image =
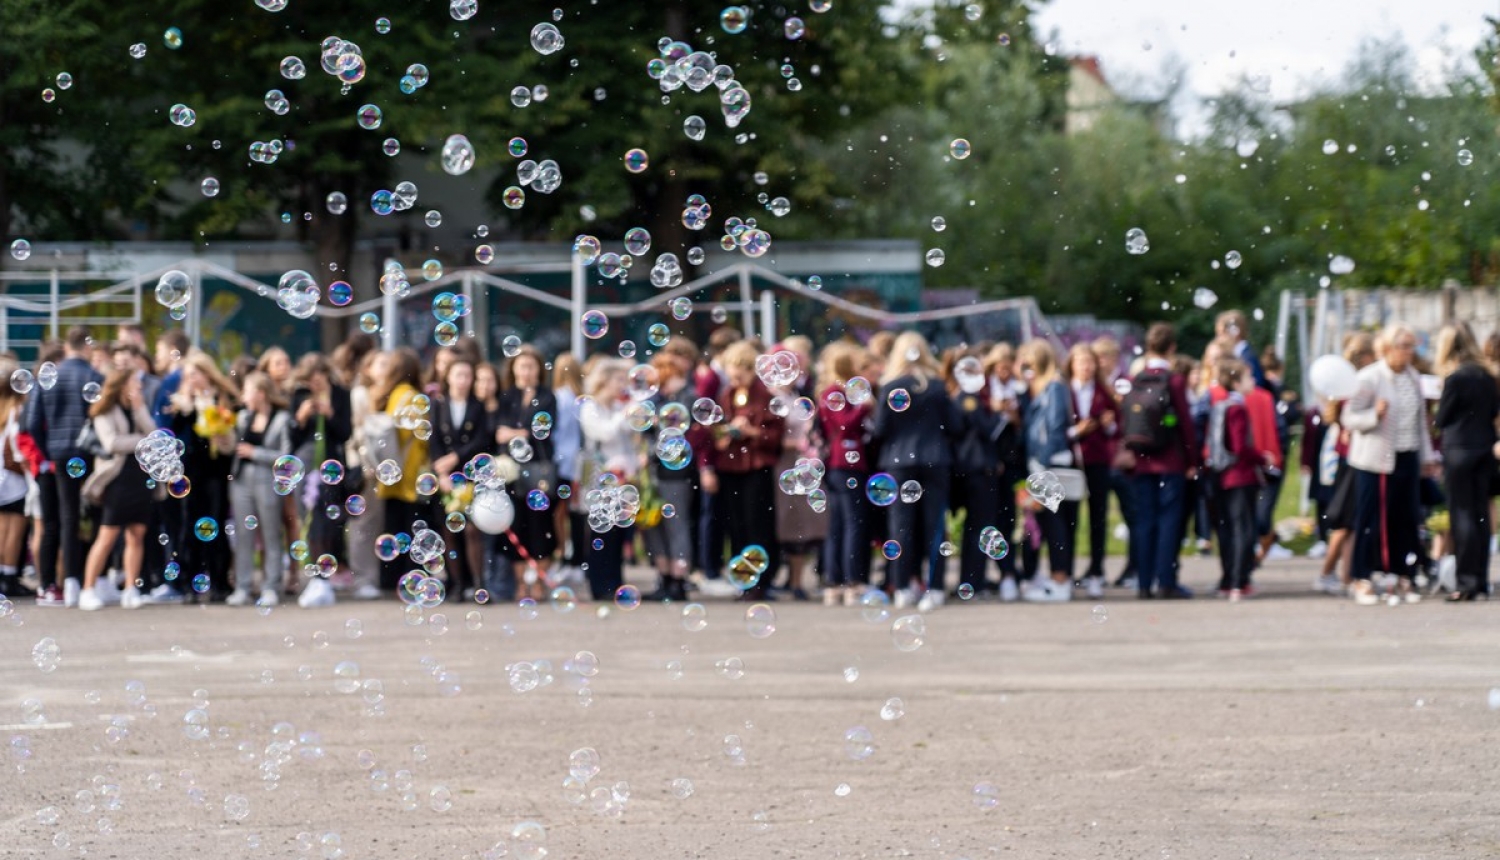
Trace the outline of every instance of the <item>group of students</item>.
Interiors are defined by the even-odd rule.
[[[937,357],[917,332],[830,343],[819,352],[801,335],[767,347],[722,327],[703,349],[677,336],[646,358],[552,356],[508,340],[498,365],[485,361],[471,341],[437,350],[426,366],[413,349],[380,350],[371,336],[356,333],[333,352],[292,359],[278,347],[223,367],[171,329],[147,355],[139,329],[128,327],[106,348],[75,328],[28,373],[11,361],[12,386],[0,394],[5,469],[0,470],[0,594],[19,595],[29,526],[42,606],[204,602],[271,605],[294,593],[305,607],[332,603],[335,582],[359,600],[395,592],[412,569],[440,577],[449,599],[540,599],[567,585],[607,601],[621,595],[627,560],[652,564],[660,580],[650,599],[683,600],[693,591],[768,600],[785,569],[784,593],[809,600],[816,571],[825,604],[854,604],[873,586],[901,605],[940,606],[948,596],[1053,602],[1104,594],[1110,496],[1117,497],[1129,532],[1129,558],[1116,584],[1134,587],[1139,598],[1188,599],[1176,573],[1185,538],[1216,536],[1223,573],[1219,592],[1235,601],[1253,594],[1252,571],[1276,550],[1271,524],[1295,402],[1281,397],[1273,356],[1258,357],[1245,339],[1246,317],[1226,312],[1201,364],[1179,356],[1173,326],[1155,323],[1129,365],[1107,337],[1058,354],[1048,340],[955,347]],[[1337,461],[1320,501],[1320,526],[1331,533],[1328,566],[1349,553],[1355,599],[1374,600],[1371,571],[1407,574],[1393,588],[1410,600],[1409,576],[1425,553],[1412,529],[1420,501],[1406,493],[1433,455],[1427,421],[1400,423],[1424,402],[1400,358],[1414,336],[1397,327],[1371,347],[1358,396],[1309,415],[1310,446],[1327,445]],[[1485,402],[1448,394],[1472,383],[1471,338],[1460,326],[1439,337],[1439,365],[1456,375],[1436,413],[1452,481],[1475,472],[1494,440],[1467,427]],[[1459,512],[1474,493],[1449,487],[1461,594],[1487,593],[1488,495],[1478,520]],[[497,482],[511,503],[503,529],[480,530],[472,506]],[[181,463],[160,482],[146,473],[141,451],[166,440]],[[1079,516],[1088,510],[1087,561],[1077,572]],[[956,587],[947,591],[948,556],[958,555]],[[963,526],[950,535],[949,516],[963,512]]]

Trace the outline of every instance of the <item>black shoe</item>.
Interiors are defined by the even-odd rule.
[[[1137,598],[1143,600],[1151,600],[1156,599],[1157,595],[1153,592],[1148,590],[1141,590],[1137,592]]]
[[[19,575],[13,575],[0,578],[0,594],[12,600],[35,597],[37,592],[23,584]]]
[[[798,602],[806,602],[811,599],[805,590],[799,587],[792,589],[791,593],[794,600]]]
[[[1179,586],[1170,590],[1164,591],[1161,597],[1166,600],[1188,600],[1193,598],[1193,593],[1187,589]]]

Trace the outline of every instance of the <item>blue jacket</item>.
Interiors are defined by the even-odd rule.
[[[1041,395],[1033,398],[1026,406],[1025,419],[1028,468],[1050,468],[1054,466],[1077,467],[1071,456],[1071,441],[1066,434],[1074,419],[1074,414],[1071,391],[1060,380],[1054,380],[1046,386]],[[1061,457],[1065,452],[1070,454],[1068,458]]]
[[[172,423],[173,416],[168,411],[171,397],[177,392],[181,384],[182,374],[181,369],[172,371],[162,378],[156,387],[156,394],[151,403],[152,413],[156,421],[158,428],[168,429]]]
[[[36,388],[28,401],[25,416],[26,432],[31,435],[39,447],[45,461],[53,463],[63,462],[82,453],[76,446],[77,437],[88,419],[89,403],[83,399],[83,388],[88,382],[101,383],[103,378],[83,359],[78,357],[67,357],[57,366],[58,374],[55,384],[49,389]]]

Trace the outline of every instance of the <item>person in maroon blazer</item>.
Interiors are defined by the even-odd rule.
[[[768,589],[779,568],[778,540],[775,523],[776,481],[773,470],[781,454],[785,429],[784,420],[770,409],[771,394],[755,373],[756,348],[745,340],[728,347],[719,358],[727,380],[717,398],[724,418],[712,427],[714,442],[700,464],[700,480],[704,491],[717,494],[717,511],[731,544],[731,551],[739,555],[748,545],[759,545],[767,552],[768,564],[756,585],[744,593],[747,598],[766,599]]]
[[[1205,461],[1212,464],[1212,452],[1217,444],[1232,461],[1212,474],[1215,516],[1224,580],[1230,601],[1237,601],[1251,593],[1249,582],[1255,563],[1256,548],[1255,497],[1262,483],[1261,474],[1267,455],[1259,450],[1252,436],[1250,414],[1245,401],[1246,394],[1256,386],[1245,364],[1235,359],[1224,359],[1214,368],[1202,371],[1216,373],[1218,385],[1229,393],[1223,402],[1214,407],[1216,416],[1222,410],[1222,419],[1218,422],[1211,416],[1205,448]]]
[[[1078,449],[1088,491],[1090,562],[1084,578],[1088,596],[1095,599],[1103,597],[1110,474],[1118,425],[1118,407],[1100,362],[1088,343],[1079,343],[1069,351],[1064,372],[1072,393],[1077,421],[1068,432]],[[1076,533],[1077,523],[1071,524]]]

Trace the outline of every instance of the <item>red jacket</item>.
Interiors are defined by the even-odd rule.
[[[1269,461],[1279,469],[1283,466],[1283,455],[1277,430],[1275,410],[1276,404],[1270,393],[1260,388],[1255,388],[1244,397],[1254,438],[1253,442],[1259,451],[1269,456]],[[1210,388],[1210,404],[1221,402],[1228,394],[1221,386],[1215,385]]]
[[[1250,438],[1251,416],[1245,404],[1233,404],[1228,407],[1225,417],[1226,448],[1236,458],[1234,464],[1219,474],[1220,487],[1226,489],[1260,485],[1260,473],[1258,467],[1263,461],[1263,455],[1256,441]]]
[[[865,443],[866,423],[872,411],[869,401],[857,406],[847,403],[843,409],[835,411],[826,406],[829,393],[837,391],[842,394],[842,386],[831,385],[820,394],[818,417],[822,433],[828,448],[827,471],[840,470],[868,473],[870,469],[868,453]],[[851,451],[858,456],[851,462],[848,456]]]
[[[1100,425],[1095,431],[1075,438],[1084,466],[1111,464],[1115,451],[1114,433],[1118,431],[1118,404],[1105,385],[1094,383],[1092,390],[1091,406],[1088,413],[1089,417],[1098,420]],[[1103,419],[1105,413],[1113,413],[1114,421],[1110,426],[1114,427],[1115,431],[1106,431]],[[1078,401],[1078,396],[1075,390],[1074,395],[1075,415],[1083,416],[1082,406]]]

